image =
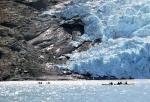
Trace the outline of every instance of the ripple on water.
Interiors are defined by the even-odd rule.
[[[0,88],[0,102],[78,102],[92,102],[90,101],[99,102],[121,102],[119,101],[126,102],[149,102],[150,100],[149,98],[150,90],[149,84],[150,86],[150,81],[148,80],[134,80],[133,82],[137,83],[135,85],[127,86],[102,86],[102,83],[109,83],[109,81],[52,81],[49,85],[44,82],[43,83],[42,85],[38,85],[37,82],[29,83],[31,84],[25,84],[29,82],[22,82],[7,84],[10,82],[0,83],[1,87]],[[113,81],[114,83],[118,81]]]

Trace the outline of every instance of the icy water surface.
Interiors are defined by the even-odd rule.
[[[131,83],[135,82],[135,85],[125,86],[126,85],[118,86],[103,86],[102,84],[108,83],[111,81],[50,81],[49,80],[50,84],[47,84],[47,82],[43,81],[42,84],[38,84],[38,82],[36,81],[15,82],[0,82],[0,102],[121,102],[150,102],[150,96],[149,98],[150,92],[150,80],[130,80],[127,82]],[[115,80],[114,83],[116,83],[121,80]],[[124,82],[126,81],[121,81]]]

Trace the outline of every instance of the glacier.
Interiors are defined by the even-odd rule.
[[[66,54],[71,58],[66,64],[62,65],[57,65],[57,67],[64,69],[69,69],[78,73],[83,74],[90,73],[94,77],[113,76],[117,78],[150,78],[150,0],[75,0],[67,4],[67,6],[57,12],[58,16],[66,19],[70,19],[76,16],[80,17],[84,24],[84,35],[78,36],[74,42],[70,43],[77,47],[82,41],[93,41],[99,38],[103,41],[98,45],[86,51],[80,52],[75,52],[71,54]],[[50,13],[52,11],[49,11],[49,15]]]

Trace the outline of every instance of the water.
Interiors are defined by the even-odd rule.
[[[15,82],[0,82],[0,102],[121,102],[150,102],[150,96],[149,98],[150,93],[150,89],[149,84],[150,86],[150,80],[130,80],[127,82],[131,83],[135,82],[135,85],[125,86],[126,85],[118,86],[103,86],[102,84],[108,83],[111,81],[50,81],[51,84],[47,84],[47,82],[41,82],[44,84],[38,84],[38,82],[36,81]],[[112,82],[118,83],[118,80]]]

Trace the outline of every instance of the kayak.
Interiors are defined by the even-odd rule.
[[[130,83],[128,84],[101,84],[104,85],[134,85],[134,83]]]

